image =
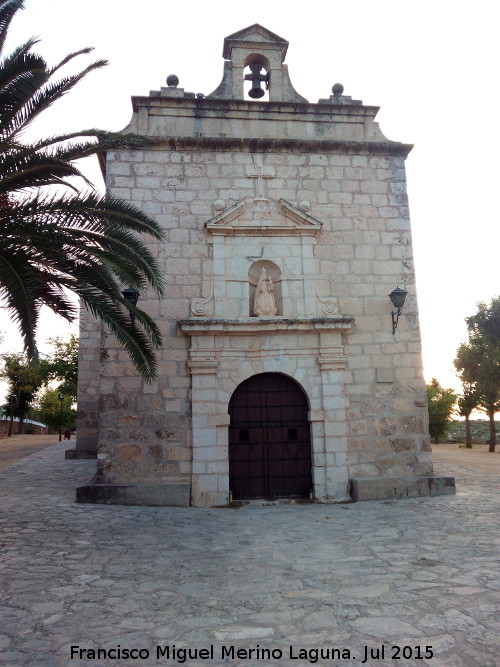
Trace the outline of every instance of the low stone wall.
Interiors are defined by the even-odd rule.
[[[44,435],[48,434],[48,427],[44,425],[34,422],[29,421],[25,421],[23,427],[23,433],[26,435],[34,434],[35,435]],[[10,419],[2,418],[4,419],[0,419],[0,438],[8,437],[9,428],[10,424]],[[12,433],[17,434],[18,425],[18,421],[14,420],[13,429]]]

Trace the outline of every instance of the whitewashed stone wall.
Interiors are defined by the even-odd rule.
[[[313,457],[325,456],[323,432],[332,431],[332,437],[347,435],[347,446],[332,450],[331,475],[342,457],[347,467],[341,486],[351,477],[408,476],[430,473],[431,467],[426,425],[426,403],[422,371],[403,157],[335,154],[253,154],[249,152],[158,151],[115,152],[108,155],[108,181],[111,194],[136,202],[167,230],[167,242],[153,248],[168,285],[166,299],[142,299],[140,304],[159,324],[165,341],[159,353],[159,382],[148,386],[136,375],[125,354],[108,335],[101,384],[99,479],[106,482],[157,481],[192,481],[192,474],[198,475],[192,494],[199,503],[222,504],[227,500],[227,404],[233,389],[250,374],[271,369],[291,375],[302,385],[312,404]],[[284,317],[326,317],[321,299],[332,299],[339,315],[355,318],[352,330],[344,335],[347,369],[323,371],[336,377],[319,381],[322,372],[318,363],[319,344],[313,345],[299,334],[276,335],[276,357],[261,358],[262,337],[247,335],[233,339],[238,349],[258,351],[241,366],[236,355],[224,369],[193,378],[193,391],[188,366],[190,340],[178,331],[177,320],[192,318],[191,300],[209,295],[214,269],[212,240],[204,225],[214,216],[213,201],[223,198],[229,204],[254,195],[255,181],[245,177],[245,166],[252,163],[276,166],[277,177],[267,182],[268,198],[284,198],[295,204],[307,199],[311,205],[310,212],[323,226],[310,248],[314,259],[306,274],[315,276],[315,293],[307,311],[295,284],[303,278],[293,260],[303,237],[252,238],[240,247],[240,264],[248,270],[250,263],[244,258],[265,248],[264,259],[293,262],[289,273],[284,265],[283,286],[288,282],[290,298],[284,298]],[[207,419],[213,421],[216,437],[215,470],[192,457],[191,392],[206,405]],[[240,297],[222,295],[220,318],[244,317],[248,312],[246,272],[230,269],[228,279],[241,279]],[[389,294],[399,284],[410,291],[396,334],[392,335]],[[347,416],[328,421],[315,421],[316,412],[324,410],[331,398]],[[242,237],[229,237],[229,257],[235,259]],[[317,465],[318,497],[327,498],[326,484]],[[215,501],[211,474],[220,474]],[[209,402],[215,388],[221,393],[217,404]],[[290,355],[302,346],[306,347],[303,356]],[[325,389],[321,401],[316,397],[320,385]],[[218,335],[218,345],[229,343]]]
[[[163,336],[157,383],[145,385],[113,338],[103,333],[101,353],[98,474],[99,483],[189,485],[193,505],[222,505],[228,503],[228,401],[238,385],[253,374],[269,371],[288,374],[301,385],[309,399],[315,498],[329,502],[347,497],[352,478],[410,478],[432,474],[404,162],[411,147],[387,141],[374,121],[377,110],[346,98],[331,98],[316,105],[291,102],[296,94],[287,87],[289,98],[262,104],[240,100],[194,99],[179,88],[163,89],[146,98],[134,98],[134,114],[129,129],[157,137],[157,146],[149,150],[108,152],[107,181],[110,194],[132,202],[157,220],[166,232],[166,241],[151,246],[167,285],[165,298],[142,297],[139,305],[157,321]],[[282,318],[250,318],[250,267],[259,261],[275,266],[280,276]],[[395,336],[392,332],[390,293],[396,286],[407,288],[408,296]],[[81,338],[82,359],[97,354],[94,337]],[[88,389],[80,408],[95,404]]]

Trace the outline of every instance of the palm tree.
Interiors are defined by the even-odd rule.
[[[87,48],[71,53],[55,66],[50,67],[42,56],[32,51],[37,41],[32,38],[4,56],[4,42],[12,19],[23,6],[23,0],[0,0],[0,298],[12,320],[19,328],[27,354],[32,360],[38,357],[35,336],[41,307],[45,305],[71,322],[78,315],[68,292],[76,294],[87,309],[105,322],[129,354],[137,369],[148,382],[156,377],[155,349],[161,344],[161,337],[157,326],[147,314],[124,299],[122,291],[124,285],[143,293],[149,285],[160,296],[163,290],[161,276],[153,257],[138,236],[146,233],[159,240],[163,234],[157,223],[130,204],[112,197],[99,195],[81,172],[75,160],[92,155],[99,155],[112,148],[143,148],[152,145],[147,138],[92,129],[30,141],[26,139],[25,132],[37,117],[68,92],[89,73],[108,64],[100,59],[78,73],[53,80],[60,69],[74,59],[91,51]],[[84,189],[75,187],[75,177],[85,184]]]

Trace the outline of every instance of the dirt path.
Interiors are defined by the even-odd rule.
[[[4,437],[0,438],[0,467],[5,466],[58,442],[59,434],[47,435],[19,435],[15,434],[10,437]],[[72,445],[68,440],[68,450]],[[73,447],[75,439],[73,435]]]
[[[497,444],[497,451],[493,453],[488,452],[488,445],[484,444],[474,444],[472,449],[461,448],[458,444],[443,443],[445,444],[433,445],[433,459],[435,463],[454,464],[473,470],[486,471],[492,473],[500,474],[500,446]]]

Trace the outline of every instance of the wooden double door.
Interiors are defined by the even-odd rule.
[[[309,498],[312,487],[310,429],[308,419],[308,402],[305,394],[298,384],[286,376],[275,373],[263,373],[250,378],[239,385],[231,398],[229,405],[230,424],[229,429],[229,465],[230,487],[233,499],[296,497]]]

